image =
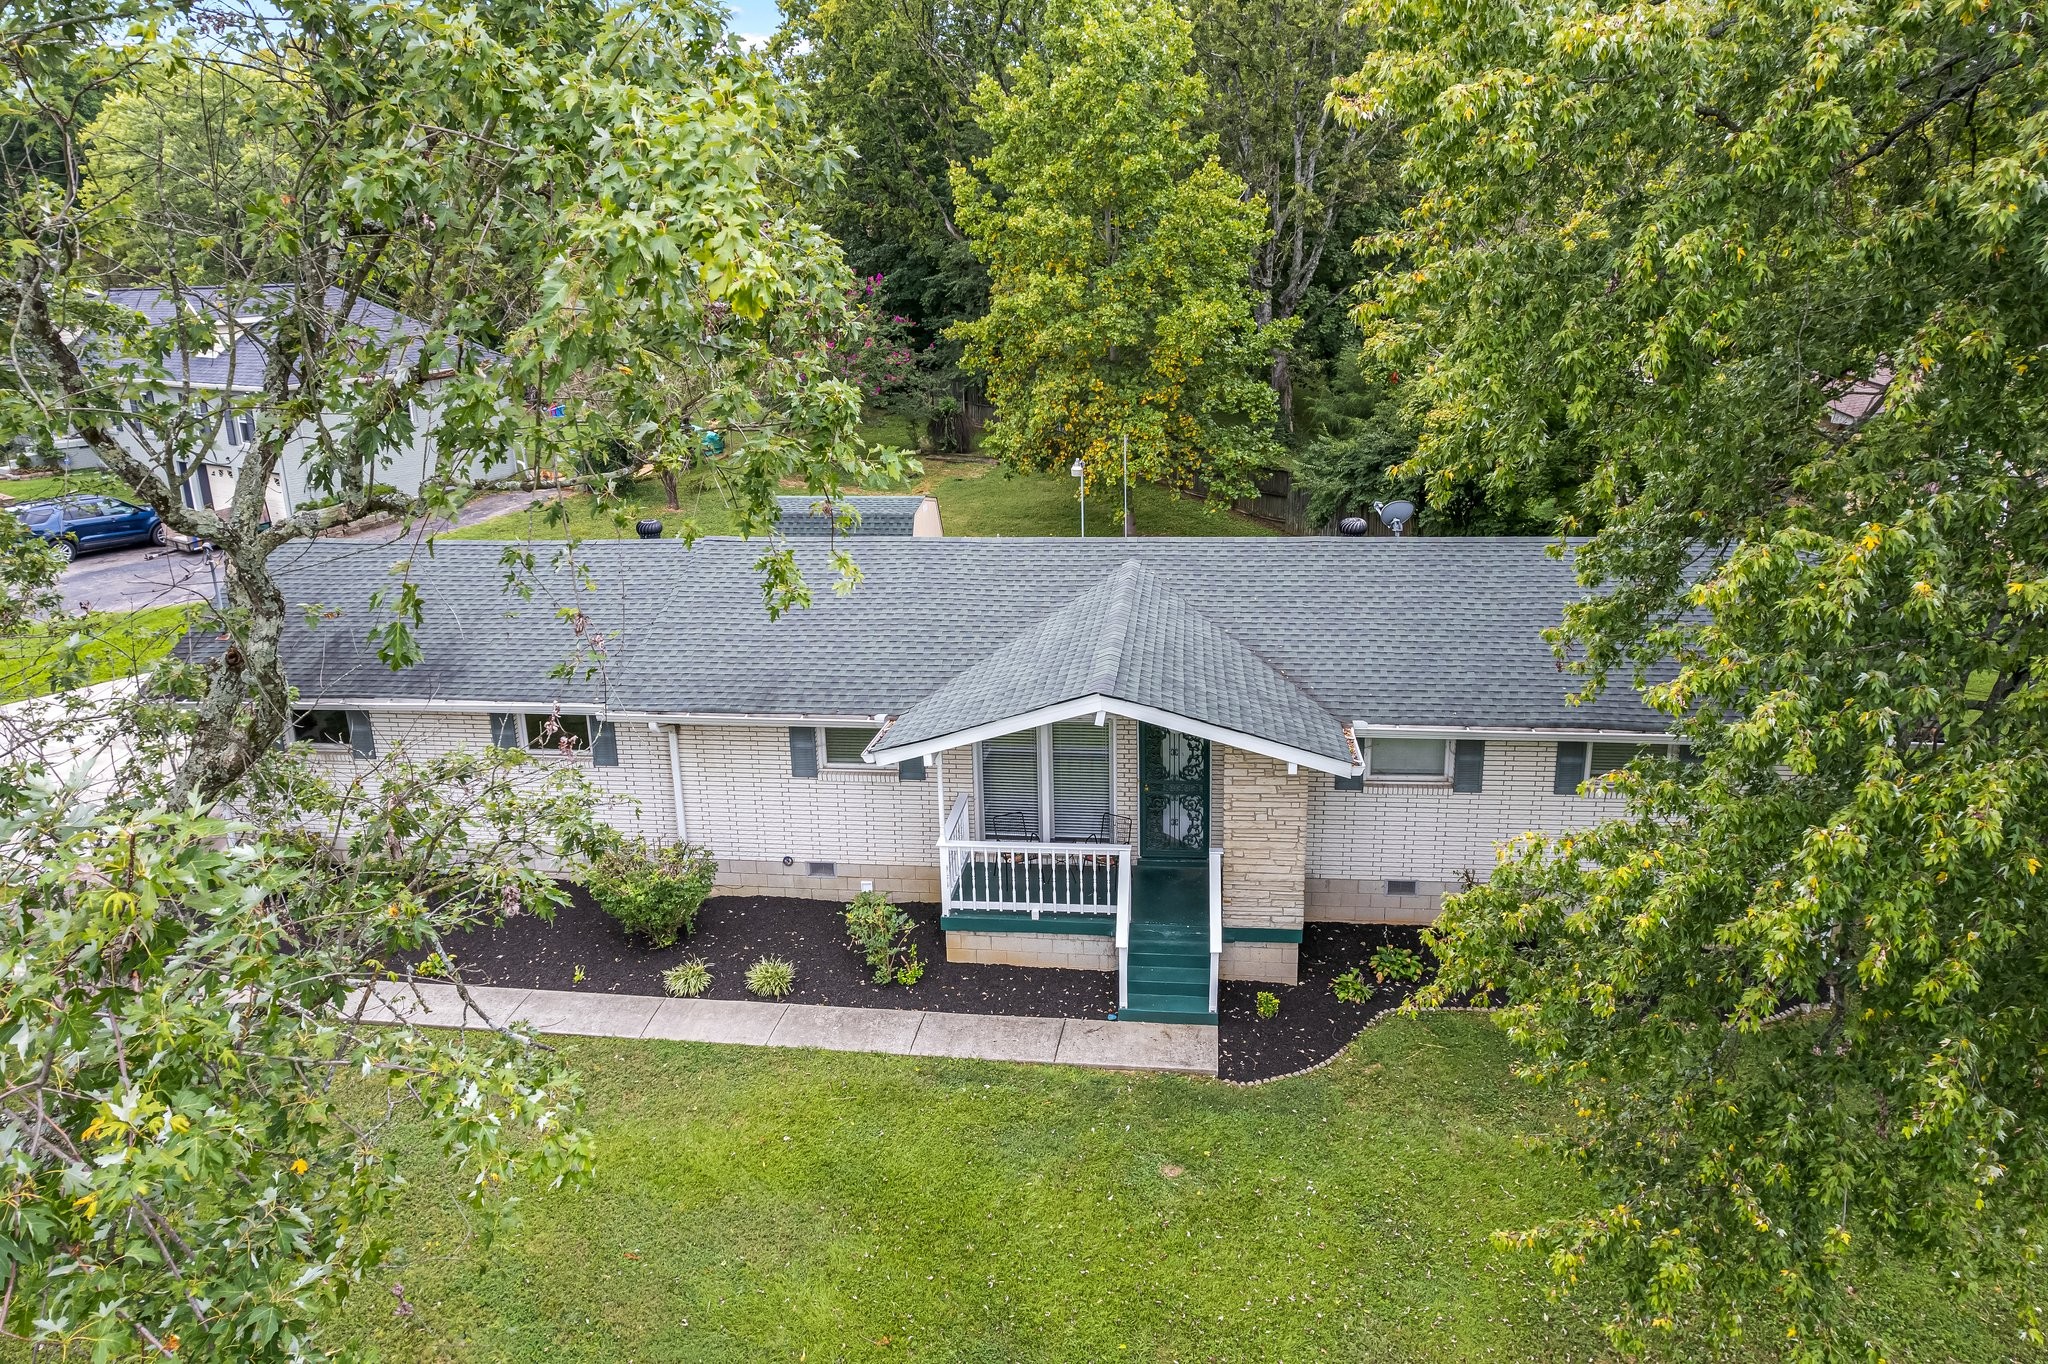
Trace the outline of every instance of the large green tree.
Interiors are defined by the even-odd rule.
[[[975,118],[974,98],[983,77],[1005,84],[1015,63],[1038,34],[1043,0],[789,0],[783,33],[791,73],[803,83],[818,120],[849,140],[856,153],[843,180],[816,205],[861,274],[882,276],[881,301],[915,320],[928,342],[953,323],[980,315],[987,306],[988,277],[956,219],[948,167],[967,163],[987,150],[987,138]]]
[[[1208,89],[1203,126],[1216,134],[1219,158],[1261,198],[1267,213],[1267,232],[1251,262],[1256,320],[1262,325],[1295,318],[1307,307],[1344,294],[1358,281],[1358,261],[1345,249],[1354,238],[1390,226],[1401,201],[1394,169],[1400,142],[1393,124],[1341,120],[1330,97],[1332,81],[1356,69],[1371,46],[1368,29],[1349,22],[1350,0],[1217,0],[1191,8],[1195,61]],[[1295,430],[1295,347],[1276,348],[1270,373],[1284,432]],[[1339,356],[1310,353],[1310,363],[1324,366]],[[1306,338],[1312,348],[1319,336],[1313,329]]]
[[[1627,1296],[1616,1333],[1629,1342],[1707,1327],[1736,1332],[1746,1291],[1777,1293],[1793,1319],[1790,1337],[1744,1349],[1863,1358],[1865,1342],[1835,1336],[1830,1312],[1879,1248],[1931,1258],[1954,1283],[2002,1276],[2027,1339],[2041,1340],[2029,1290],[2048,1182],[2048,954],[2048,699],[2040,666],[2048,622],[2044,347],[2048,347],[2048,86],[2036,10],[1995,0],[1947,8],[1879,0],[1532,7],[1452,0],[1367,5],[1384,46],[1345,89],[1351,117],[1406,122],[1406,171],[1420,195],[1363,312],[1372,364],[1407,378],[1424,418],[1413,469],[1445,497],[1466,485],[1519,497],[1575,465],[1589,474],[1559,522],[1598,530],[1572,552],[1590,597],[1566,614],[1557,648],[1592,686],[1640,677],[1696,761],[1641,764],[1622,779],[1628,813],[1588,834],[1526,843],[1440,922],[1441,995],[1492,989],[1533,1074],[1572,1091],[1582,1120],[1561,1137],[1602,1179],[1601,1209],[1519,1234],[1571,1278],[1596,1261],[1616,1272]]]
[[[134,79],[121,81],[83,132],[80,148],[89,167],[91,190],[105,202],[94,205],[101,229],[97,246],[141,281],[162,275],[161,266],[174,258],[190,279],[211,283],[247,277],[265,250],[250,234],[267,225],[263,216],[247,217],[247,206],[294,179],[295,142],[286,133],[296,114],[262,106],[269,101],[290,104],[301,93],[296,82],[274,79],[264,67],[230,70],[217,63],[168,61],[145,66]]]
[[[965,344],[964,365],[985,376],[997,414],[987,444],[1003,458],[1022,467],[1063,469],[1080,458],[1092,490],[1116,486],[1126,437],[1132,478],[1229,495],[1248,489],[1250,472],[1273,450],[1274,400],[1260,373],[1291,330],[1284,322],[1259,328],[1248,274],[1266,229],[1264,204],[1214,158],[1214,139],[1196,132],[1207,87],[1194,71],[1190,23],[1164,1],[1072,0],[1050,8],[1041,46],[1023,56],[1008,87],[984,77],[977,98],[990,151],[951,175],[959,222],[992,276],[989,312],[952,330]]]
[[[279,737],[290,707],[277,647],[287,608],[269,566],[280,546],[378,517],[442,513],[476,490],[576,477],[596,422],[543,416],[646,358],[705,377],[671,421],[727,431],[723,472],[746,528],[769,526],[776,483],[795,475],[823,495],[869,467],[854,434],[861,395],[832,373],[826,341],[845,341],[852,283],[835,242],[804,215],[803,198],[830,183],[840,156],[813,131],[794,91],[724,34],[719,12],[694,2],[351,5],[318,0],[189,14],[180,0],[123,0],[112,9],[51,0],[7,9],[0,58],[11,75],[0,112],[64,152],[8,206],[9,251],[0,272],[9,382],[0,388],[0,431],[42,444],[73,431],[176,529],[218,545],[228,565],[224,647],[203,678],[185,783],[202,800],[219,796]],[[204,144],[260,143],[271,175],[200,175],[162,91],[198,83],[226,110]],[[254,418],[228,507],[186,507],[180,485],[226,421]],[[391,665],[413,662],[417,594],[398,580],[367,621]],[[304,442],[312,498],[293,515],[273,519],[265,496],[292,443]],[[187,385],[187,357],[220,354],[243,359],[229,400]],[[772,609],[807,599],[790,553],[770,549],[761,562]],[[428,478],[418,493],[394,490],[390,472],[433,422]],[[138,232],[137,182],[154,164],[162,183],[143,198],[166,208]],[[140,285],[173,305],[160,315],[133,310],[115,286]],[[112,112],[89,143],[81,90],[92,90]],[[405,335],[377,323],[379,304],[412,318]],[[102,184],[92,148],[113,164]]]

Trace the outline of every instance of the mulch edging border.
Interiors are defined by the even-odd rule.
[[[1216,1077],[1220,1083],[1234,1087],[1251,1088],[1305,1076],[1328,1066],[1338,1060],[1363,1033],[1388,1018],[1404,1012],[1411,1015],[1446,1013],[1494,1013],[1493,1006],[1442,1006],[1407,1008],[1403,1003],[1392,1005],[1371,1016],[1362,1024],[1353,1038],[1335,1053],[1298,1070],[1279,1075],[1244,1080]]]

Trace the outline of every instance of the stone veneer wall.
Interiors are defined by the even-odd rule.
[[[1306,891],[1308,920],[1428,924],[1437,916],[1443,897],[1491,875],[1498,845],[1533,829],[1554,835],[1586,826],[1615,812],[1612,797],[1553,794],[1555,743],[1531,741],[1487,741],[1482,791],[1454,793],[1447,783],[1367,782],[1363,791],[1336,791],[1327,777],[1318,777],[1309,792],[1309,828]],[[1417,891],[1411,895],[1388,894],[1388,880],[1413,880]]]
[[[1305,873],[1307,858],[1307,773],[1288,774],[1282,762],[1218,744],[1213,749],[1221,758],[1215,765],[1220,790],[1212,788],[1212,808],[1220,806],[1219,828],[1212,833],[1212,847],[1222,845],[1223,919],[1227,926],[1298,929],[1303,922]]]
[[[1308,789],[1315,775],[1303,771],[1289,775],[1283,762],[1219,744],[1212,746],[1216,786],[1212,787],[1212,812],[1221,814],[1212,833],[1212,846],[1222,846],[1223,918],[1225,926],[1300,930],[1304,919],[1308,824]],[[1298,971],[1298,945],[1294,943],[1226,942],[1221,970],[1226,978],[1295,983]]]

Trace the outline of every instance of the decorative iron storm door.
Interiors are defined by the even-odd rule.
[[[1140,857],[1166,862],[1206,862],[1209,838],[1211,748],[1207,740],[1142,723],[1139,727],[1140,825]]]

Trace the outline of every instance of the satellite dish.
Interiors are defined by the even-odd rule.
[[[1392,535],[1399,536],[1405,524],[1412,520],[1416,512],[1415,504],[1406,500],[1397,500],[1375,505],[1375,510]]]

